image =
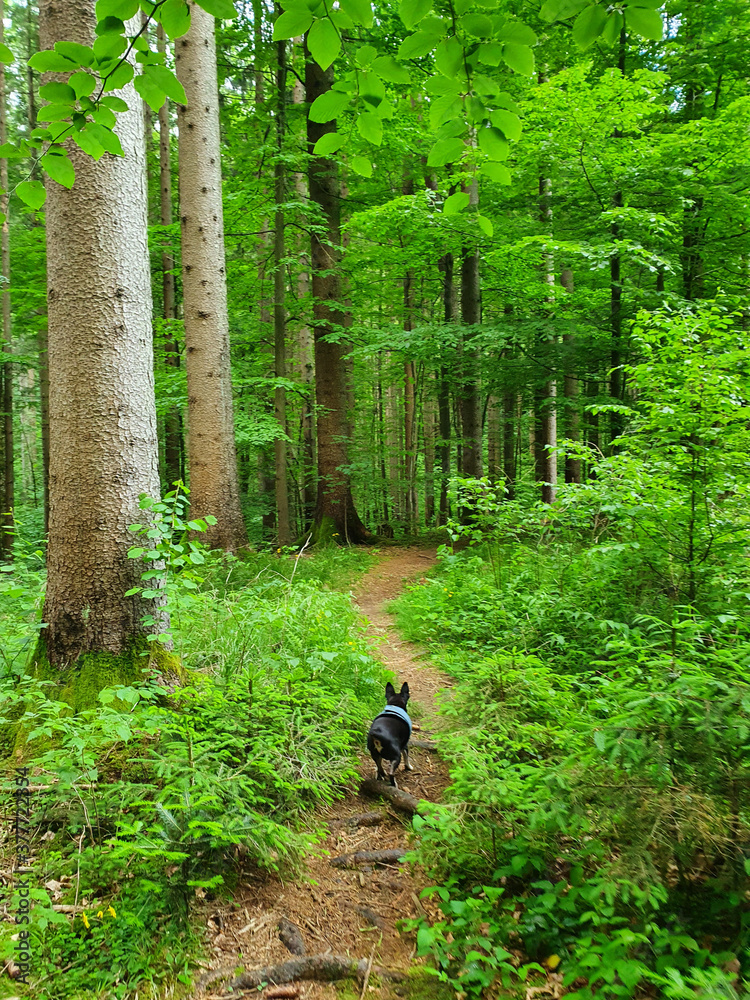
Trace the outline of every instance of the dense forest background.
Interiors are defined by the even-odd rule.
[[[112,0],[33,4],[6,0],[0,19],[0,185],[3,348],[0,384],[0,681],[3,766],[12,782],[35,789],[27,863],[34,877],[28,982],[12,921],[3,934],[0,991],[60,999],[188,995],[205,941],[194,920],[201,901],[225,899],[252,879],[299,874],[324,807],[343,795],[388,675],[374,658],[347,590],[373,563],[369,544],[433,543],[439,560],[396,601],[398,624],[454,682],[436,741],[451,774],[443,800],[413,817],[412,855],[431,884],[403,926],[434,978],[406,987],[408,996],[592,996],[744,997],[749,965],[750,578],[747,571],[750,275],[748,5],[740,0],[599,3],[430,0],[255,3]],[[17,920],[25,904],[15,883],[4,914]]]

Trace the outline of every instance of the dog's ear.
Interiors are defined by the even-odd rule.
[[[395,690],[391,682],[388,682],[385,689],[386,699],[389,699],[395,696]]]
[[[408,700],[409,696],[409,688],[408,683],[404,682],[401,689],[400,694],[404,699],[404,700]]]

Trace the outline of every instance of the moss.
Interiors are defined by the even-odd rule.
[[[317,522],[313,529],[311,541],[311,545],[317,547],[323,547],[328,545],[345,544],[334,518],[327,516],[323,516],[318,524]]]

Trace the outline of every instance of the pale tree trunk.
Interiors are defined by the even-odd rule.
[[[401,419],[402,407],[403,386],[397,382],[392,382],[386,389],[386,447],[388,467],[388,476],[393,523],[403,523],[405,519],[405,500],[403,482],[403,456],[404,452],[403,431],[403,424]],[[391,351],[386,356],[391,362]],[[389,364],[389,369],[393,366]]]
[[[553,372],[543,391],[545,402],[541,415],[537,409],[537,433],[541,430],[542,440],[536,442],[537,465],[542,479],[542,502],[552,503],[556,500],[557,474],[557,456],[554,451],[557,443],[557,383]],[[552,227],[551,180],[547,177],[540,177],[539,184],[540,206],[540,219],[551,236]],[[543,255],[543,279],[548,290],[547,301],[551,310],[554,306],[554,254],[546,251]]]
[[[331,342],[330,335],[342,329],[346,323],[341,304],[342,294],[340,271],[341,250],[340,189],[337,164],[334,160],[312,153],[314,145],[323,135],[335,130],[336,122],[320,124],[307,120],[307,137],[310,156],[308,170],[310,198],[324,221],[324,232],[311,232],[311,257],[317,417],[318,485],[314,537],[316,541],[336,536],[343,542],[364,543],[370,536],[354,508],[348,469],[347,404],[350,394],[346,379],[347,344]],[[305,70],[306,94],[309,103],[330,90],[333,79],[332,70],[324,71],[308,57]]]
[[[135,539],[127,525],[145,519],[138,507],[139,495],[159,496],[158,451],[154,397],[150,275],[147,239],[147,196],[141,103],[131,84],[122,94],[131,109],[118,117],[117,130],[125,154],[123,158],[105,154],[98,163],[71,144],[69,151],[77,176],[71,191],[48,180],[46,205],[48,280],[50,395],[50,511],[47,588],[38,658],[61,668],[90,653],[100,658],[103,652],[130,661],[132,678],[144,663],[133,650],[145,643],[141,616],[153,610],[154,602],[123,594],[139,583],[142,564],[126,556]],[[40,43],[45,50],[61,39],[91,45],[96,21],[94,0],[71,4],[57,0],[45,0],[40,6]]]
[[[248,542],[241,509],[235,443],[228,325],[221,175],[219,113],[213,17],[191,2],[191,25],[188,34],[176,42],[176,71],[187,95],[188,107],[178,107],[180,200],[186,364],[188,395],[188,454],[192,516],[216,515],[218,522],[201,537],[212,547],[235,551]]]
[[[436,400],[433,394],[435,386],[435,379],[431,378],[428,383],[424,383],[425,387],[423,393],[423,434],[425,485],[425,498],[424,502],[425,516],[425,523],[428,527],[433,523],[435,516],[435,479],[434,474],[436,449],[435,444],[437,429],[437,421]]]
[[[2,491],[0,495],[0,555],[8,559],[12,554],[13,545],[15,488],[13,418],[13,368],[10,359],[2,363],[2,399],[3,425],[2,429],[3,447]],[[0,269],[2,273],[2,316],[3,352],[7,360],[11,355],[11,307],[9,286],[10,278],[10,256],[8,206],[8,158],[0,158],[0,209],[4,216],[0,238]],[[0,67],[0,144],[7,142],[6,82],[5,65]],[[3,41],[4,4],[0,1],[0,42]]]
[[[165,360],[168,367],[180,368],[180,345],[173,332],[176,315],[176,298],[174,270],[175,263],[171,253],[161,253],[162,277],[163,317],[165,321]],[[170,124],[169,101],[165,100],[158,113],[159,129],[159,177],[160,199],[160,223],[164,226],[172,225],[172,196]],[[165,477],[168,487],[184,478],[183,453],[182,416],[178,407],[172,407],[165,417],[164,438]],[[157,24],[157,47],[160,52],[166,52],[166,38],[162,25]]]
[[[579,380],[573,369],[574,359],[572,350],[575,339],[573,333],[563,334],[563,343],[567,349],[566,365],[564,381],[564,393],[567,419],[566,434],[567,438],[577,442],[580,437],[580,418],[579,403],[580,385]],[[568,454],[565,459],[565,481],[568,483],[581,484],[581,460]],[[570,295],[574,292],[574,279],[572,269],[564,268],[561,273],[561,284]]]
[[[275,169],[274,269],[274,343],[275,373],[277,378],[286,378],[286,321],[284,263],[285,252],[284,229],[285,219],[284,206],[286,187],[286,173],[282,157],[284,146],[286,120],[285,113],[286,91],[285,42],[279,41],[277,45],[277,104],[276,124],[277,158]],[[275,441],[275,484],[277,541],[279,546],[288,546],[291,542],[287,472],[286,423],[286,389],[277,385],[274,400],[275,415],[278,427],[278,435]]]
[[[463,353],[463,376],[461,389],[462,455],[462,474],[468,477],[482,477],[482,414],[480,388],[479,351],[474,349]],[[479,253],[476,247],[471,250],[465,248],[462,254],[461,277],[461,317],[464,325],[477,327],[481,320],[481,302],[479,260]],[[478,205],[478,186],[475,180],[469,188],[470,204],[474,206]]]
[[[505,488],[505,497],[510,500],[515,499],[515,487],[517,476],[516,436],[514,432],[514,423],[517,419],[518,426],[520,431],[520,416],[517,395],[511,391],[503,395],[503,476]]]
[[[404,443],[405,517],[407,532],[412,533],[416,530],[417,516],[416,472],[416,440],[417,432],[416,409],[416,368],[414,362],[407,358],[404,362]],[[406,270],[403,281],[403,327],[406,332],[413,330],[415,305],[414,298],[415,274],[413,270]],[[402,195],[414,195],[413,182],[406,167],[402,187]]]

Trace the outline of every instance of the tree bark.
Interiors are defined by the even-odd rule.
[[[551,377],[547,382],[538,400],[544,398],[543,410],[537,412],[537,442],[536,447],[537,467],[542,479],[542,502],[553,503],[556,498],[557,474],[557,458],[555,450],[557,443],[557,384],[553,372]],[[540,219],[551,236],[552,225],[551,180],[547,177],[540,177],[539,184],[540,206]],[[543,255],[543,279],[548,289],[547,301],[550,309],[554,307],[554,255],[546,251]],[[542,441],[538,440],[539,431],[541,431]]]
[[[481,477],[483,468],[482,455],[482,415],[478,350],[472,349],[463,351],[463,365],[461,395],[462,440],[462,475],[469,477]],[[470,249],[465,247],[462,252],[461,271],[461,318],[464,325],[477,328],[481,320],[479,253],[476,247]],[[470,204],[478,205],[478,186],[475,180],[469,188]]]
[[[567,438],[577,442],[580,437],[580,416],[579,403],[580,385],[579,380],[573,368],[574,362],[572,347],[575,339],[573,333],[565,333],[563,337],[563,343],[567,349],[565,362],[564,393],[567,419],[566,434]],[[581,460],[568,454],[565,459],[565,483],[581,484]],[[561,284],[570,295],[574,292],[574,279],[572,270],[565,267],[561,273]]]
[[[274,196],[275,202],[274,235],[274,344],[275,374],[278,379],[286,378],[286,318],[284,262],[285,252],[284,228],[285,222],[286,173],[283,157],[286,123],[286,43],[280,40],[277,44],[277,97],[276,132],[277,157],[274,169]],[[277,525],[277,541],[279,546],[291,545],[287,467],[286,390],[281,386],[277,386],[274,395],[275,416],[278,428],[275,444],[275,490]]]
[[[323,232],[313,230],[311,234],[311,256],[316,392],[317,403],[318,485],[314,537],[316,541],[336,536],[344,543],[363,543],[371,537],[357,514],[352,498],[349,471],[346,401],[349,397],[345,366],[346,344],[331,339],[346,326],[341,303],[340,263],[341,259],[340,188],[337,165],[334,160],[312,153],[318,139],[337,128],[335,121],[322,124],[307,120],[307,137],[310,156],[308,171],[310,198],[323,220]],[[308,56],[305,71],[306,95],[309,103],[330,90],[334,78],[331,70],[324,71]]]
[[[178,107],[183,288],[188,402],[188,450],[192,516],[216,515],[219,520],[201,538],[212,547],[235,551],[248,542],[241,509],[235,443],[228,326],[221,173],[219,114],[213,17],[192,2],[190,32],[176,42],[176,73],[186,92],[189,105]]]
[[[158,451],[154,397],[150,275],[147,239],[147,203],[144,138],[140,101],[131,84],[121,93],[131,109],[118,117],[117,130],[125,154],[123,158],[105,154],[98,163],[71,144],[69,153],[77,174],[72,190],[48,181],[46,206],[48,279],[50,396],[50,512],[47,585],[40,650],[54,667],[63,667],[90,653],[122,656],[145,638],[140,619],[155,603],[124,593],[139,582],[142,565],[126,556],[134,538],[127,525],[145,517],[138,507],[139,494],[159,496]],[[40,6],[40,38],[42,50],[63,39],[91,45],[96,21],[94,0],[71,4],[57,0],[44,0]]]
[[[450,476],[451,430],[450,385],[448,367],[441,363],[438,379],[437,401],[438,405],[439,440],[438,452],[441,472],[438,518],[438,525],[446,524],[449,515],[448,492],[448,483]],[[443,319],[446,324],[455,322],[457,316],[454,280],[454,257],[449,253],[439,260],[439,267],[443,275]]]

